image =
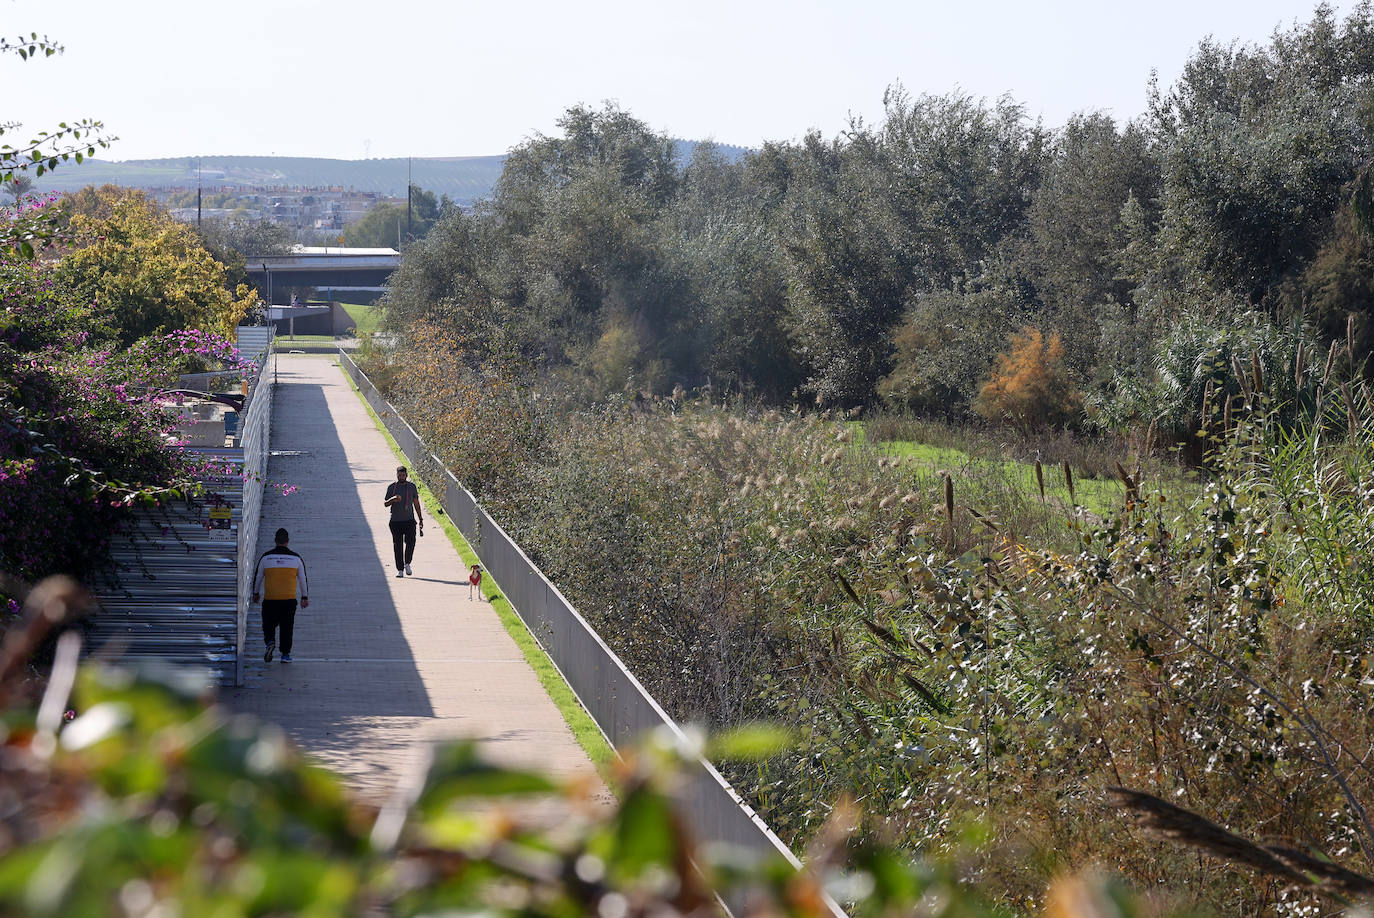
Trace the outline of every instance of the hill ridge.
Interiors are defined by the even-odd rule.
[[[35,180],[35,190],[65,192],[93,185],[113,184],[150,190],[188,189],[223,190],[342,188],[399,197],[405,194],[407,173],[415,184],[438,195],[446,195],[464,207],[488,195],[500,176],[507,154],[430,157],[376,157],[357,159],[246,154],[216,154],[119,160],[87,159],[82,165],[64,167]],[[716,147],[733,162],[749,154],[746,147],[715,143]],[[675,140],[679,162],[686,163],[700,142]]]

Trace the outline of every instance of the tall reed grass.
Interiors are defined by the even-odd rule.
[[[508,380],[480,424],[513,427],[496,441],[522,444],[510,457],[483,450],[482,498],[675,717],[717,728],[766,718],[792,728],[794,749],[770,762],[730,766],[729,775],[785,838],[802,847],[841,800],[857,800],[869,815],[861,831],[917,850],[960,846],[973,825],[988,839],[968,868],[1016,908],[1035,908],[1053,876],[1097,863],[1158,892],[1156,914],[1188,904],[1226,915],[1303,914],[1319,893],[1145,838],[1112,810],[1111,787],[1124,787],[1179,804],[1244,835],[1282,836],[1359,870],[1374,849],[1367,808],[1374,799],[1369,549],[1374,546],[1374,408],[1364,387],[1332,388],[1309,424],[1274,423],[1261,388],[1198,421],[1212,446],[1202,480],[1184,487],[1151,454],[1064,439],[998,453],[989,437],[907,426],[865,427],[865,437],[922,435],[988,456],[944,469],[859,447],[855,428],[838,418],[702,404],[609,402],[596,410],[549,411],[534,429],[517,405],[550,404]],[[1084,489],[1110,462],[1116,496],[1107,507],[1089,508]],[[425,380],[396,362],[397,392],[423,398]],[[1033,460],[1013,473],[1007,452]]]

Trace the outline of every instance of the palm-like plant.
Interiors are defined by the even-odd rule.
[[[1227,319],[1196,315],[1186,317],[1159,343],[1153,363],[1154,379],[1146,381],[1117,379],[1115,397],[1102,407],[1102,422],[1109,426],[1150,425],[1180,441],[1190,440],[1217,425],[1226,426],[1241,412],[1252,414],[1263,409],[1268,420],[1287,430],[1315,413],[1323,385],[1330,381],[1331,365],[1308,326],[1300,321],[1277,326],[1258,313],[1249,312]]]

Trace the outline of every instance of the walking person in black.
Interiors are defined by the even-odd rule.
[[[264,553],[258,562],[253,583],[252,602],[256,603],[262,595],[262,624],[266,649],[263,660],[270,662],[273,657],[278,629],[280,631],[281,663],[290,663],[297,603],[296,595],[299,589],[301,608],[309,608],[308,585],[303,559],[288,547],[289,535],[286,529],[280,527],[275,534],[275,547]]]
[[[392,538],[398,578],[414,574],[411,567],[417,536],[417,523],[419,536],[423,537],[423,520],[421,514],[421,504],[416,486],[408,480],[408,470],[403,466],[396,469],[397,480],[387,487],[385,503],[391,510],[389,526]]]

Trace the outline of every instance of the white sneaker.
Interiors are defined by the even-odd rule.
[[[396,574],[397,579],[398,578],[403,578],[405,575],[404,571],[398,570]]]
[[[408,563],[405,567],[405,574],[413,577],[413,572],[411,567]]]

